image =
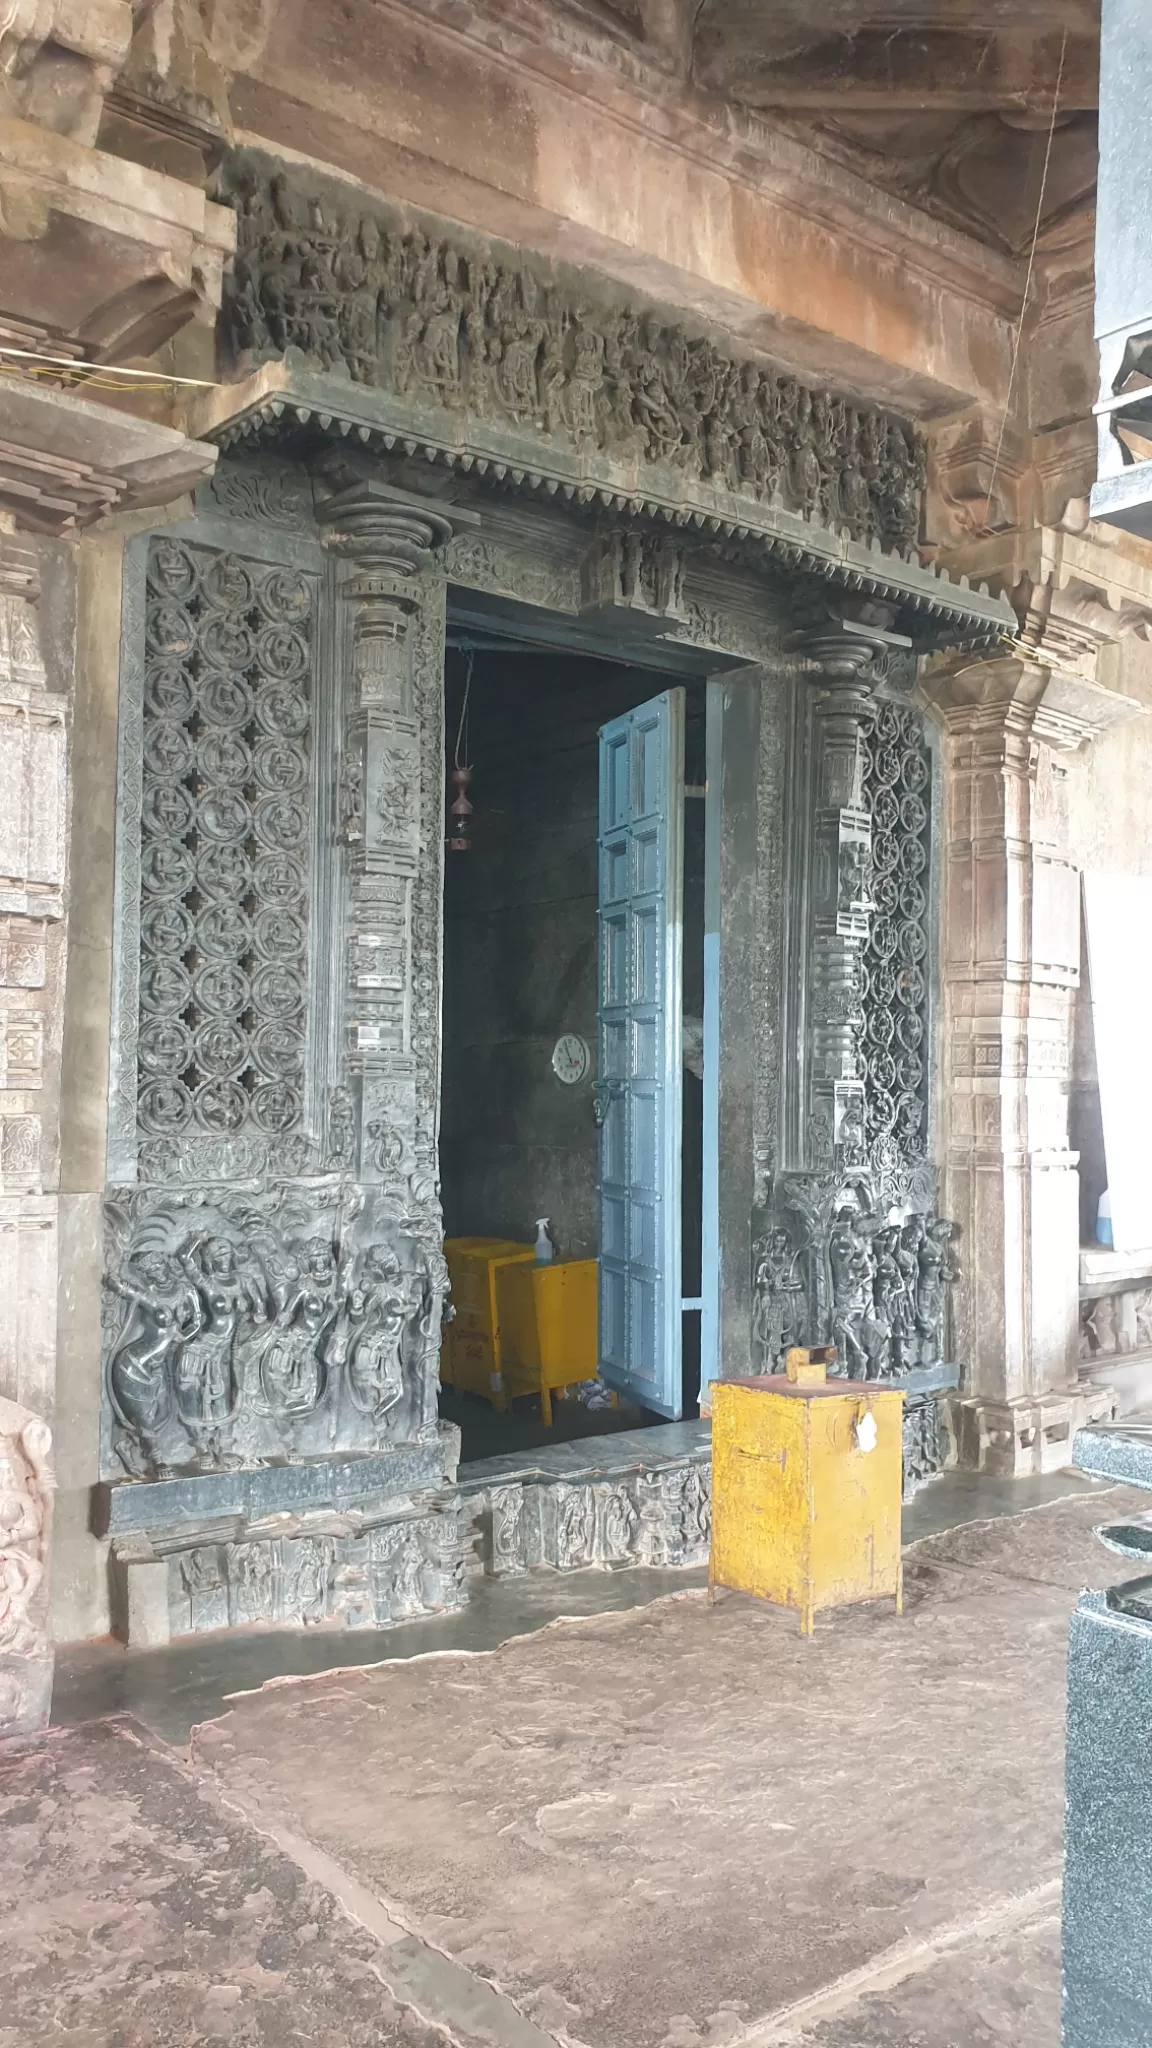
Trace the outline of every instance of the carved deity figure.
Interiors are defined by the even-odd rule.
[[[40,1614],[46,1559],[45,1529],[51,1482],[49,1467],[50,1433],[45,1422],[5,1401],[0,1426],[0,1653],[18,1657],[36,1656],[47,1648],[46,1630]],[[0,1699],[0,1724],[15,1719],[20,1707],[19,1686],[14,1687],[11,1707]]]
[[[951,1250],[954,1227],[949,1221],[937,1219],[927,1224],[920,1239],[918,1250],[919,1273],[916,1297],[916,1315],[923,1364],[934,1364],[943,1361],[948,1290],[959,1274],[959,1264]]]
[[[659,321],[650,315],[642,323],[638,342],[632,356],[633,382],[633,416],[644,431],[650,457],[658,460],[671,458],[681,446],[683,438],[680,421],[669,393],[666,369],[661,356],[662,327]]]
[[[183,1338],[174,1373],[175,1408],[181,1422],[200,1454],[220,1455],[223,1429],[236,1411],[235,1351],[238,1333],[246,1316],[260,1322],[266,1318],[267,1303],[258,1279],[242,1265],[232,1244],[225,1237],[196,1237],[179,1255],[185,1275],[195,1288],[199,1312],[195,1329]]]
[[[833,1338],[848,1377],[876,1378],[883,1350],[883,1333],[874,1317],[873,1262],[869,1240],[851,1211],[841,1210],[828,1239],[833,1298]]]
[[[578,308],[575,317],[572,366],[564,397],[566,421],[570,432],[577,443],[595,442],[599,437],[598,403],[604,380],[605,341],[603,336],[591,323],[586,309]]]
[[[771,1372],[777,1369],[787,1348],[804,1342],[805,1297],[804,1285],[798,1271],[797,1255],[786,1230],[779,1228],[771,1232],[755,1271],[752,1329],[754,1351],[764,1370]]]

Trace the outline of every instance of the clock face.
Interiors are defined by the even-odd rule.
[[[590,1058],[588,1044],[577,1034],[565,1034],[558,1039],[552,1055],[552,1067],[558,1079],[565,1085],[574,1085],[584,1079],[589,1070]]]

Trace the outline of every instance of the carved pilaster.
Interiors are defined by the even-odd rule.
[[[329,542],[352,566],[340,588],[349,618],[352,680],[345,697],[338,812],[349,872],[347,1015],[351,1088],[331,1104],[329,1137],[334,1159],[364,1180],[403,1187],[416,1173],[434,1197],[439,1050],[440,860],[442,784],[443,579],[435,565],[436,552],[457,533],[479,523],[475,515],[427,501],[373,480],[337,493],[319,513]]]
[[[32,545],[0,534],[0,1284],[10,1312],[0,1319],[0,1392],[51,1412],[54,1384],[57,1236],[55,1165],[59,1051],[64,963],[64,852],[67,812],[67,733],[64,701],[49,689],[39,642],[39,561]]]
[[[865,737],[872,715],[873,666],[886,638],[840,625],[806,637],[799,644],[812,691],[810,804],[807,825],[807,931],[803,962],[807,1015],[801,1027],[804,1047],[799,1163],[818,1171],[862,1166],[865,1158],[864,956],[871,910],[871,816],[864,797]]]
[[[947,1205],[960,1220],[970,1252],[956,1309],[963,1353],[970,1361],[969,1392],[987,1403],[1032,1403],[1068,1386],[1074,1377],[1077,1339],[1078,1223],[1076,1156],[1068,1147],[1068,1106],[1071,1006],[1079,972],[1078,874],[1070,859],[1061,723],[1045,716],[1050,671],[1015,657],[1001,656],[934,669],[923,684],[948,728],[944,972],[945,1058],[942,1105],[947,1133]]]

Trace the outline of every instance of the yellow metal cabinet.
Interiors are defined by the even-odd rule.
[[[497,1299],[497,1272],[509,1261],[535,1261],[535,1245],[495,1238],[447,1238],[444,1247],[455,1314],[445,1328],[441,1352],[440,1378],[445,1384],[480,1394],[501,1412],[507,1405]]]
[[[544,1424],[552,1426],[551,1391],[595,1377],[598,1370],[598,1264],[596,1259],[555,1261],[551,1263],[501,1263],[495,1275],[504,1381],[510,1394],[539,1393]]]
[[[717,1382],[712,1389],[712,1524],[710,1584],[755,1594],[799,1611],[802,1633],[812,1634],[816,1611],[892,1594],[901,1608],[902,1393],[873,1383],[832,1379],[823,1384],[797,1384],[782,1375]],[[872,1427],[857,1428],[869,1413],[874,1418],[875,1442],[868,1450]]]

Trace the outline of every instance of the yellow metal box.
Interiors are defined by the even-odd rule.
[[[712,1391],[712,1528],[709,1583],[757,1595],[799,1611],[802,1633],[812,1633],[816,1611],[891,1594],[901,1607],[902,1393],[873,1382],[832,1379],[823,1384],[798,1384],[781,1375],[716,1382]]]
[[[455,1314],[446,1327],[441,1349],[440,1378],[444,1384],[483,1395],[498,1411],[507,1407],[497,1303],[496,1276],[501,1266],[510,1261],[534,1261],[535,1245],[497,1238],[467,1237],[446,1239],[444,1247]]]
[[[592,1259],[555,1261],[551,1263],[502,1263],[497,1269],[496,1286],[502,1359],[506,1386],[511,1394],[540,1393],[542,1421],[552,1426],[551,1391],[595,1377],[598,1370],[598,1261]]]

